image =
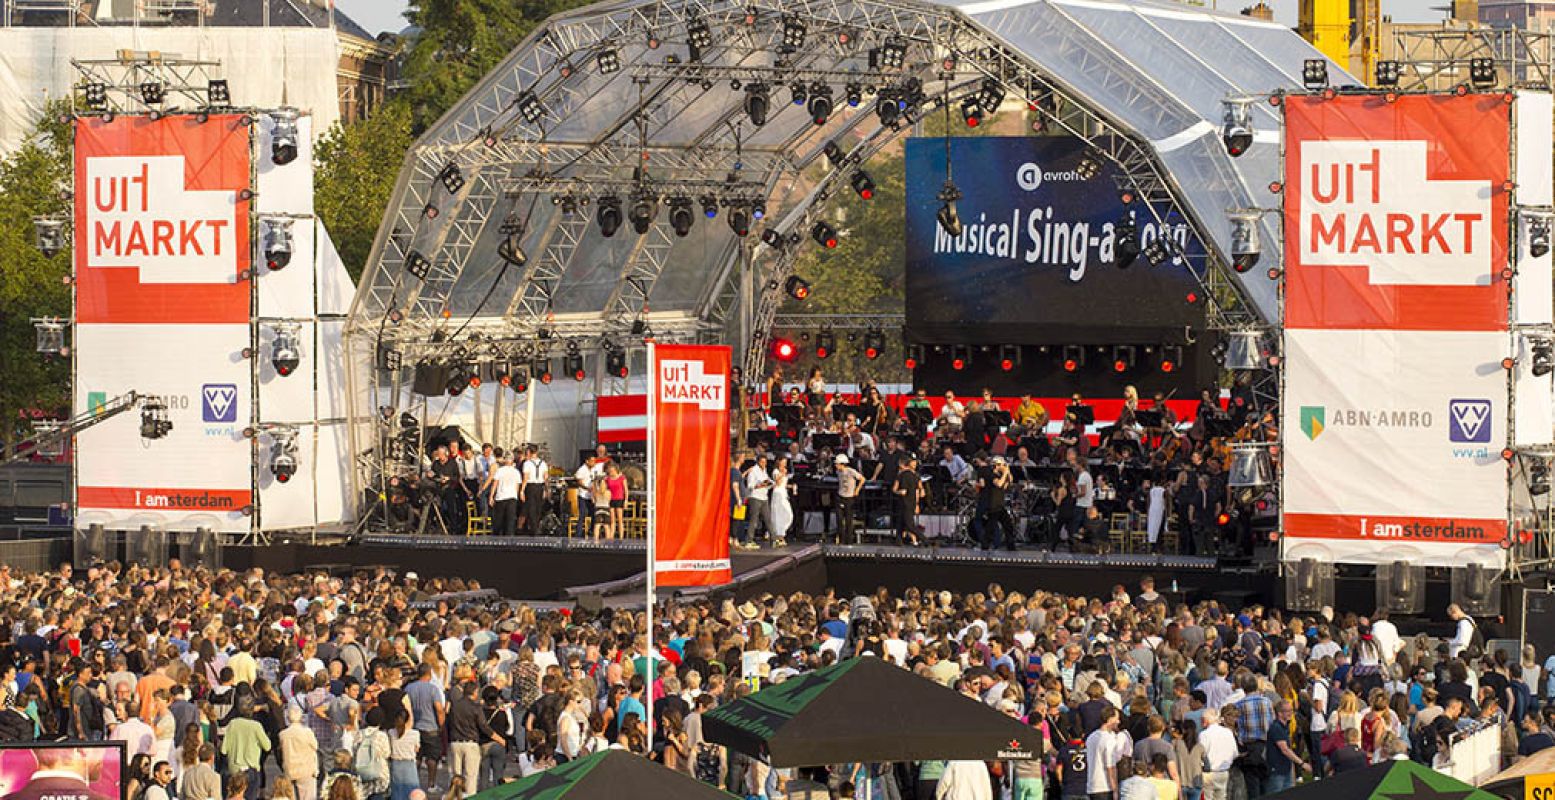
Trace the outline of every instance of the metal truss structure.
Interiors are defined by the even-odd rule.
[[[222,101],[218,94],[226,89],[219,62],[182,58],[153,51],[121,51],[115,59],[71,60],[79,76],[74,91],[76,108],[107,113],[161,113],[231,106],[230,97]],[[213,100],[213,83],[218,96]]]
[[[1275,315],[1275,289],[1229,270],[1227,209],[1255,205],[1254,190],[1274,179],[1277,160],[1268,149],[1235,163],[1221,148],[1217,129],[1223,96],[1296,89],[1303,60],[1321,56],[1281,26],[1206,11],[1165,9],[1109,0],[1084,8],[1042,0],[1011,10],[984,11],[920,0],[633,0],[556,15],[542,25],[419,141],[409,152],[347,324],[348,347],[357,362],[376,360],[366,397],[397,397],[415,365],[465,359],[477,349],[489,360],[549,353],[564,339],[589,349],[644,337],[738,343],[747,375],[759,373],[786,279],[817,221],[846,223],[838,209],[854,170],[966,97],[996,88],[1004,113],[1028,113],[1039,135],[1080,137],[1098,160],[1114,162],[1147,215],[1192,226],[1205,255],[1166,254],[1185,261],[1202,286],[1212,327],[1224,329],[1266,328]],[[665,210],[690,204],[696,225],[675,231]],[[604,236],[597,221],[606,206],[617,213],[614,235]],[[743,213],[750,235],[731,235],[734,212]],[[1261,108],[1259,127],[1273,131],[1278,119]],[[829,113],[814,114],[816,95],[832,99]],[[650,212],[638,227],[629,218],[639,204]],[[365,421],[378,410],[362,408],[352,414]],[[1333,64],[1336,83],[1350,80]],[[749,112],[755,95],[764,114]]]
[[[1519,28],[1444,28],[1424,30],[1395,29],[1395,50],[1399,55],[1399,71],[1398,90],[1403,91],[1446,91],[1470,81],[1470,61],[1476,58],[1491,58],[1496,70],[1497,85],[1537,88],[1555,92],[1555,73],[1552,69],[1555,53],[1555,35]]]

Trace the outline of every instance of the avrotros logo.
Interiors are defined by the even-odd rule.
[[[1471,286],[1484,284],[1492,272],[1491,189],[1489,180],[1437,180],[1427,176],[1427,142],[1412,141],[1308,141],[1301,143],[1300,174],[1302,186],[1299,249],[1302,264],[1309,266],[1368,266],[1371,285]]]
[[[1035,191],[1046,181],[1069,182],[1086,180],[1076,170],[1044,172],[1040,165],[1034,162],[1025,162],[1018,167],[1015,175],[1018,186],[1025,191]]]
[[[223,190],[192,191],[185,188],[185,160],[182,156],[87,158],[85,230],[78,233],[84,240],[88,268],[139,267],[139,282],[150,284],[230,283],[235,280],[236,236],[236,192]]]
[[[728,379],[723,375],[705,373],[703,362],[691,360],[665,360],[659,363],[660,397],[664,403],[695,403],[702,411],[722,411],[727,407],[726,392]]]

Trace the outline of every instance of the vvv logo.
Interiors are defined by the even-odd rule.
[[[1493,429],[1493,405],[1489,399],[1454,399],[1449,401],[1449,440],[1455,444],[1488,445],[1491,440]],[[1452,447],[1454,458],[1486,458],[1490,455],[1488,446],[1473,447]]]

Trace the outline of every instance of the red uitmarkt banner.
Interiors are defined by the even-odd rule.
[[[251,287],[239,277],[250,266],[249,201],[242,193],[250,185],[250,131],[240,115],[217,115],[202,123],[187,114],[154,119],[144,116],[81,119],[75,126],[75,252],[77,276],[77,317],[79,323],[248,323]]]
[[[652,411],[650,452],[654,454],[655,573],[658,584],[668,586],[718,586],[732,581],[729,554],[729,381],[732,353],[727,346],[651,345],[650,354]]]

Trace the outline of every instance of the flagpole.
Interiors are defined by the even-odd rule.
[[[654,613],[656,586],[656,485],[657,428],[656,408],[660,392],[655,343],[649,340],[647,347],[648,386],[647,413],[646,516],[646,641],[647,645],[644,706],[647,719],[644,721],[646,734],[645,745],[651,753],[653,745],[653,696],[656,673],[654,638]]]

